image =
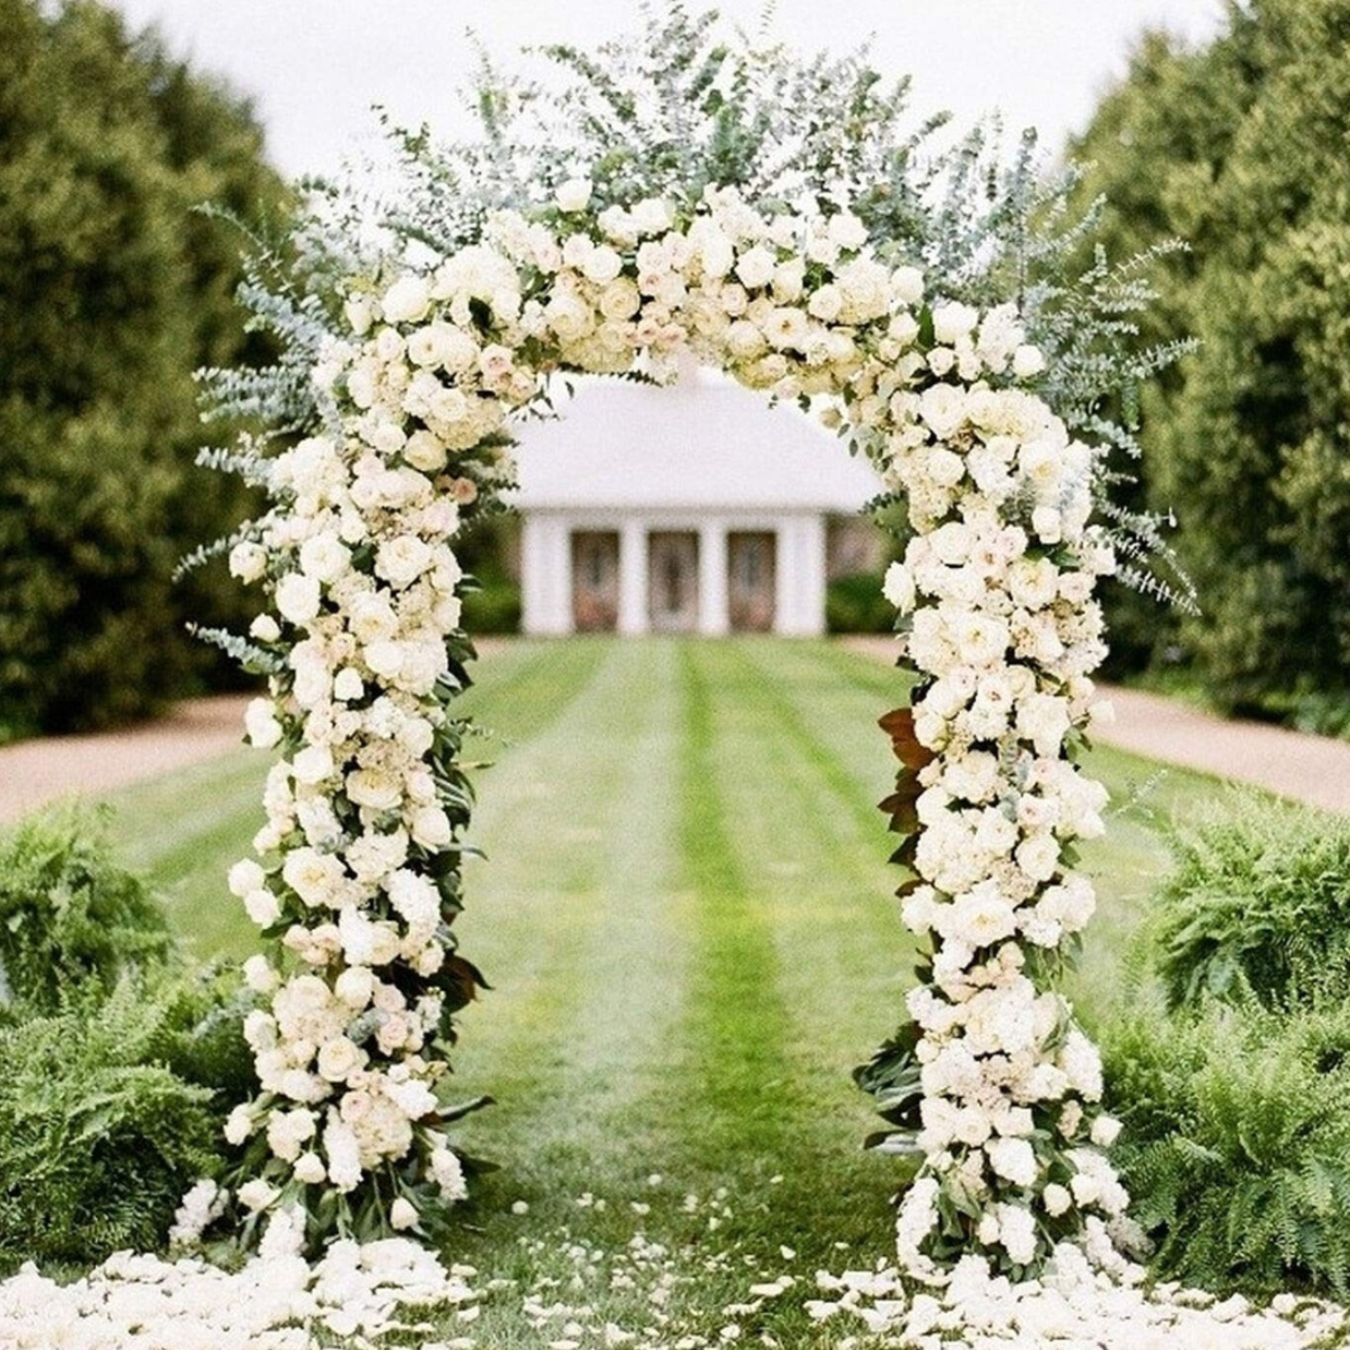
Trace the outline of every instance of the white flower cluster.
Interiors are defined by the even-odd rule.
[[[458,907],[458,838],[469,817],[448,703],[459,683],[446,646],[462,641],[453,534],[510,476],[508,418],[540,397],[551,371],[669,370],[685,350],[776,396],[815,402],[908,496],[916,536],[886,584],[908,627],[908,655],[925,677],[914,711],[918,739],[936,756],[923,771],[916,867],[924,883],[906,902],[907,922],[937,939],[932,983],[910,999],[921,1033],[925,1174],[901,1214],[901,1244],[922,1270],[926,1239],[960,1207],[972,1242],[1001,1246],[1018,1266],[1043,1251],[1047,1219],[1070,1228],[1084,1207],[1117,1214],[1125,1198],[1096,1151],[1110,1128],[1093,1118],[1101,1067],[1058,996],[1037,990],[1026,957],[1081,930],[1093,909],[1091,886],[1070,871],[1064,850],[1100,831],[1104,794],[1065,758],[1070,737],[1089,715],[1092,670],[1104,650],[1092,582],[1112,565],[1110,550],[1088,524],[1094,457],[1023,384],[1044,367],[1012,309],[931,303],[919,269],[882,260],[849,209],[758,212],[733,189],[710,187],[692,211],[658,198],[595,209],[590,181],[576,179],[532,217],[505,210],[489,216],[482,239],[421,270],[353,281],[344,307],[350,333],[329,347],[315,375],[333,409],[330,424],[274,461],[274,508],[231,559],[239,577],[265,580],[275,606],[251,630],[282,668],[247,720],[253,742],[283,749],[268,781],[259,856],[232,869],[230,887],[283,950],[280,962],[255,957],[245,974],[272,1003],[247,1021],[263,1093],[230,1120],[232,1141],[265,1140],[265,1164],[238,1195],[255,1212],[305,1199],[304,1187],[329,1187],[349,1197],[382,1168],[400,1197],[381,1217],[389,1227],[416,1226],[419,1204],[463,1195],[463,1172],[438,1123],[444,1020],[468,995],[448,924]]]
[[[1089,1220],[1081,1243],[1059,1243],[1040,1278],[1014,1281],[993,1271],[988,1260],[972,1254],[960,1259],[942,1291],[913,1293],[896,1267],[816,1275],[822,1297],[806,1302],[807,1311],[818,1324],[854,1318],[868,1334],[864,1343],[846,1336],[837,1341],[931,1350],[941,1346],[998,1347],[1109,1346],[1118,1350],[1298,1350],[1339,1343],[1347,1328],[1346,1309],[1321,1301],[1281,1293],[1268,1307],[1257,1308],[1239,1294],[1222,1301],[1207,1293],[1170,1283],[1147,1286],[1147,1269],[1120,1259],[1099,1220]]]
[[[316,1265],[302,1257],[303,1218],[294,1212],[273,1216],[256,1254],[232,1272],[193,1257],[171,1262],[152,1255],[116,1254],[85,1276],[64,1284],[43,1276],[31,1264],[0,1284],[0,1344],[13,1350],[217,1350],[323,1350],[338,1343],[369,1346],[407,1328],[413,1309],[477,1310],[479,1294],[467,1281],[476,1273],[464,1266],[448,1272],[432,1252],[409,1239],[388,1239],[361,1245],[351,1241],[336,1242]]]

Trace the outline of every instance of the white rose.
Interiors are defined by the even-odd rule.
[[[259,544],[252,541],[243,541],[233,547],[229,555],[229,571],[233,576],[247,584],[259,579],[265,572],[267,557],[267,551]]]
[[[418,1211],[406,1198],[399,1196],[392,1204],[389,1211],[391,1226],[396,1230],[402,1231],[416,1228],[419,1221]]]
[[[916,304],[922,300],[924,292],[923,275],[921,269],[911,266],[900,266],[891,273],[890,284],[892,296],[900,303],[908,305]]]
[[[935,341],[939,344],[946,345],[954,344],[959,338],[968,337],[978,320],[979,314],[973,307],[954,302],[933,307],[932,315]]]
[[[239,1187],[237,1194],[239,1201],[249,1210],[255,1213],[260,1212],[275,1202],[281,1193],[263,1179],[255,1178]]]
[[[862,248],[867,241],[868,235],[867,228],[860,218],[848,211],[842,211],[831,217],[827,226],[829,237],[840,249],[855,250]]]
[[[641,299],[637,286],[628,278],[619,277],[610,282],[600,294],[598,302],[600,312],[609,320],[620,320],[632,317],[640,307]]]
[[[984,1147],[994,1173],[1019,1186],[1028,1187],[1034,1184],[1039,1169],[1032,1145],[1026,1139],[1012,1138],[998,1138],[988,1142]]]
[[[260,614],[252,621],[249,631],[251,637],[260,642],[275,642],[280,636],[280,628],[272,616],[265,614]]]
[[[884,596],[902,614],[908,614],[914,607],[916,600],[916,590],[913,576],[903,563],[897,561],[891,563],[886,572],[883,589]]]
[[[364,693],[364,684],[358,671],[351,667],[346,667],[337,674],[333,684],[333,695],[335,699],[345,702],[352,702],[360,700]]]
[[[361,336],[367,332],[373,319],[373,307],[369,297],[364,295],[356,295],[347,299],[344,304],[344,314],[348,323],[354,334]]]
[[[1014,352],[1012,362],[1013,371],[1016,376],[1023,379],[1031,378],[1043,372],[1046,366],[1046,361],[1039,348],[1029,344],[1018,346]]]
[[[327,1173],[322,1159],[314,1151],[308,1151],[297,1158],[293,1166],[294,1176],[304,1184],[318,1184],[323,1182],[326,1178]]]
[[[321,598],[320,582],[316,579],[299,572],[291,572],[277,584],[275,597],[277,608],[284,618],[297,626],[306,624],[315,618],[319,610]]]
[[[446,448],[432,432],[421,428],[409,437],[402,450],[402,455],[405,462],[416,469],[429,473],[436,473],[445,466],[448,456]]]
[[[808,312],[814,317],[824,322],[833,322],[838,316],[843,306],[843,296],[837,285],[826,283],[812,293],[807,306]]]
[[[601,285],[614,281],[621,273],[623,264],[621,256],[613,249],[606,245],[600,245],[591,250],[581,266],[582,273],[588,280]]]
[[[246,959],[241,970],[247,987],[255,993],[266,994],[274,990],[279,983],[279,977],[266,957],[261,954],[256,954]]]
[[[377,552],[375,563],[376,574],[396,588],[407,587],[430,566],[433,560],[432,550],[425,542],[413,535],[402,535],[381,544]]]
[[[593,184],[589,178],[573,178],[562,183],[555,192],[555,201],[559,210],[569,214],[583,211],[589,203],[593,192]]]
[[[363,1051],[346,1036],[340,1036],[326,1042],[319,1048],[317,1065],[320,1076],[330,1082],[336,1083],[344,1081],[354,1071],[362,1066],[366,1057]]]
[[[242,898],[252,891],[264,885],[266,880],[264,869],[255,861],[247,858],[234,864],[229,870],[227,878],[228,888],[235,897]]]
[[[282,728],[275,715],[274,705],[270,699],[263,697],[250,700],[245,713],[245,728],[250,743],[259,748],[271,748],[281,740]]]
[[[300,550],[301,569],[307,575],[323,583],[332,583],[347,571],[350,561],[350,552],[335,533],[324,532],[305,541]]]
[[[1047,833],[1026,839],[1017,847],[1015,857],[1018,866],[1025,875],[1038,882],[1048,881],[1053,875],[1058,864],[1059,846],[1053,835]]]
[[[335,767],[331,751],[327,745],[308,745],[295,755],[292,766],[295,778],[300,783],[312,786],[320,783],[334,774]]]
[[[1042,542],[1049,544],[1059,543],[1063,536],[1063,520],[1060,512],[1053,507],[1039,506],[1034,509],[1032,515],[1032,530]]]
[[[425,279],[415,276],[406,276],[395,282],[385,293],[382,304],[382,310],[385,321],[392,324],[418,321],[424,317],[430,307],[430,289]]]
[[[754,289],[766,287],[773,278],[776,265],[774,255],[766,248],[757,245],[741,255],[735,267],[735,275],[749,288]]]
[[[366,966],[352,966],[342,972],[338,977],[334,987],[335,995],[344,1006],[355,1012],[363,1011],[370,1003],[375,985],[374,973]]]
[[[267,928],[274,924],[280,916],[280,904],[274,894],[263,886],[249,892],[243,897],[245,910],[251,921],[261,928]]]
[[[253,1132],[254,1124],[251,1112],[247,1105],[241,1104],[233,1108],[227,1118],[223,1132],[227,1142],[235,1146],[242,1144]]]
[[[413,839],[424,847],[433,849],[446,847],[451,841],[452,835],[450,823],[447,815],[439,806],[427,805],[418,809],[411,820],[409,830]]]
[[[1090,1131],[1091,1142],[1101,1148],[1109,1148],[1114,1144],[1121,1131],[1121,1122],[1113,1117],[1103,1115],[1098,1117],[1093,1121]]]
[[[1046,1186],[1042,1194],[1042,1201],[1047,1212],[1054,1217],[1060,1216],[1068,1211],[1072,1204],[1072,1195],[1063,1185],[1052,1183]]]

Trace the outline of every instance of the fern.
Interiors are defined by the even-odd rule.
[[[1350,1010],[1340,1007],[1278,1015],[1249,999],[1232,1006],[1208,1002],[1197,1014],[1139,1015],[1100,1028],[1111,1108],[1127,1126],[1113,1155],[1134,1197],[1133,1213],[1157,1243],[1154,1263],[1160,1273],[1209,1289],[1268,1294],[1293,1284],[1346,1298],[1350,1255]]]
[[[0,835],[0,1018],[18,1008],[54,1012],[68,989],[77,985],[109,989],[130,969],[163,963],[171,943],[165,920],[142,882],[114,864],[106,833],[106,819],[64,809],[37,816]]]
[[[1301,807],[1275,804],[1264,798],[1239,799],[1237,808],[1173,830],[1172,843],[1177,865],[1159,895],[1159,970],[1171,1005],[1193,1004],[1207,995],[1232,996],[1247,989],[1271,1009],[1350,995],[1350,820]]]
[[[182,1193],[197,1178],[220,1170],[224,1114],[252,1090],[252,1062],[242,1035],[243,1003],[218,975],[186,969],[158,907],[142,882],[115,865],[104,822],[64,810],[24,822],[0,839],[0,1089],[0,1272],[26,1260],[90,1264],[121,1248],[153,1249],[161,1243]]]
[[[184,1191],[197,1178],[220,1171],[223,1117],[232,1097],[215,1084],[239,1084],[249,1069],[237,1020],[224,1035],[200,1013],[203,1003],[219,1002],[207,987],[160,974],[124,976],[105,1000],[86,988],[68,990],[62,1011],[0,1028],[0,1055],[7,1069],[0,1081],[0,1271],[26,1261],[91,1264],[122,1248],[152,1250],[160,1246]]]

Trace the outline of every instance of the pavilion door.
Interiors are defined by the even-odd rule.
[[[696,630],[698,622],[698,535],[691,531],[654,531],[648,535],[648,583],[650,628],[655,632],[691,632]]]
[[[770,632],[774,629],[776,584],[776,536],[772,531],[757,532],[730,532],[727,539],[728,605],[730,630],[740,632]]]
[[[575,531],[571,540],[572,576],[572,613],[574,630],[578,632],[611,632],[617,628],[620,589],[619,576],[619,533],[612,531]]]

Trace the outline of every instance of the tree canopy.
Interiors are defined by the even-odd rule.
[[[1185,660],[1228,707],[1307,712],[1345,697],[1350,649],[1350,371],[1350,0],[1255,0],[1231,8],[1225,33],[1198,50],[1154,34],[1136,50],[1127,79],[1105,98],[1072,153],[1094,163],[1085,188],[1108,195],[1105,241],[1113,253],[1127,252],[1173,233],[1190,241],[1190,252],[1171,258],[1161,304],[1150,317],[1155,338],[1194,333],[1200,348],[1146,392],[1144,491],[1151,506],[1178,516],[1177,547],[1198,588],[1202,613],[1161,624],[1127,596],[1115,609],[1119,651],[1133,665]]]
[[[233,296],[239,274],[239,239],[192,207],[211,200],[249,216],[282,203],[283,185],[263,159],[261,130],[246,102],[170,57],[155,36],[131,34],[118,16],[93,3],[42,6],[30,0],[0,0],[0,274],[0,590],[0,730],[59,729],[97,725],[147,712],[164,697],[184,691],[204,660],[181,631],[187,613],[220,615],[234,589],[207,575],[176,587],[170,577],[178,556],[245,513],[239,488],[192,464],[202,437],[192,373],[195,367],[248,357]]]

